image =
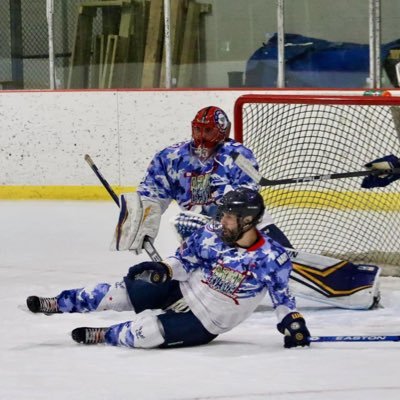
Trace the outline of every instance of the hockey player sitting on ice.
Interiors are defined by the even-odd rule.
[[[250,315],[268,292],[278,319],[277,329],[284,335],[284,347],[308,346],[310,334],[303,317],[296,309],[295,300],[288,288],[289,275],[292,267],[289,257],[284,248],[255,228],[264,214],[264,205],[262,197],[257,191],[246,188],[239,188],[224,195],[218,209],[217,217],[213,222],[199,229],[183,243],[174,255],[159,262],[143,262],[130,268],[124,280],[115,284],[101,283],[95,286],[63,291],[54,298],[27,297],[27,305],[32,312],[57,313],[85,312],[107,310],[125,311],[132,310],[137,314],[132,320],[105,328],[77,328],[72,331],[72,338],[77,342],[86,344],[105,343],[110,345],[143,348],[189,346],[205,344],[238,325]]]
[[[400,179],[400,174],[391,174],[381,176],[383,175],[377,176],[373,175],[369,175],[364,178],[361,185],[364,188],[384,187],[399,179]],[[388,155],[372,161],[366,164],[365,167],[374,170],[383,170],[396,168],[400,168],[400,160],[396,156],[392,155]]]
[[[243,186],[257,190],[259,186],[235,164],[231,156],[233,152],[243,154],[257,170],[258,165],[252,151],[241,144],[229,138],[231,124],[224,111],[214,105],[199,110],[192,121],[192,139],[168,147],[158,152],[153,158],[143,179],[136,192],[122,195],[120,200],[121,208],[119,220],[111,247],[114,250],[128,250],[141,252],[145,236],[153,241],[158,232],[161,216],[174,199],[182,210],[173,221],[174,228],[183,240],[215,215],[216,205],[225,193],[238,187]],[[342,308],[367,309],[374,304],[378,295],[378,284],[379,268],[372,266],[361,266],[335,259],[305,253],[296,250],[289,253],[295,263],[291,281],[292,289],[296,295]],[[270,215],[266,212],[259,228],[286,248],[294,248],[286,237],[274,224]]]

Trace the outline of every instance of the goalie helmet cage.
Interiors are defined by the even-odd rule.
[[[235,130],[235,139],[252,149],[259,163],[261,176],[273,180],[362,170],[365,163],[388,154],[400,155],[400,115],[400,97],[350,96],[343,95],[337,96],[307,95],[244,95],[237,99],[234,110]],[[262,194],[269,212],[295,248],[314,253],[366,264],[376,264],[384,267],[383,272],[388,275],[400,275],[400,242],[399,238],[400,224],[400,180],[384,188],[361,189],[362,178],[347,178],[335,180],[316,181],[263,188]]]

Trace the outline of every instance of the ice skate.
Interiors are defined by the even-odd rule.
[[[78,343],[87,344],[97,344],[105,342],[105,333],[108,328],[97,328],[83,327],[74,329],[71,333],[72,339]]]
[[[50,298],[34,296],[29,296],[26,301],[27,306],[30,311],[34,313],[40,313],[49,314],[60,313],[57,301],[57,298],[54,297]]]

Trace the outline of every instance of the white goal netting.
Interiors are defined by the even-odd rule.
[[[364,170],[364,163],[388,154],[400,155],[400,118],[399,114],[400,98],[390,97],[340,96],[272,96],[248,95],[240,97],[235,106],[235,137],[253,150],[259,162],[262,175],[271,180]],[[317,181],[264,188],[263,195],[268,209],[277,224],[285,233],[295,248],[315,253],[358,262],[377,264],[385,266],[400,266],[400,180],[384,188],[361,189],[361,178],[347,178],[337,180]]]

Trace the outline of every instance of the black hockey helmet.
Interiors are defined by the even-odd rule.
[[[241,187],[226,193],[222,198],[218,207],[218,214],[227,213],[235,214],[240,217],[244,217],[249,216],[253,217],[254,225],[256,225],[261,219],[265,210],[264,202],[260,193],[256,190],[250,189],[245,187]]]
[[[221,238],[228,243],[232,244],[241,238],[245,232],[256,226],[261,220],[265,210],[264,202],[262,196],[257,190],[241,187],[226,193],[222,198],[218,206],[217,219],[220,221],[224,213],[234,214],[238,220],[238,230],[234,233],[232,232],[228,235],[221,233]]]

